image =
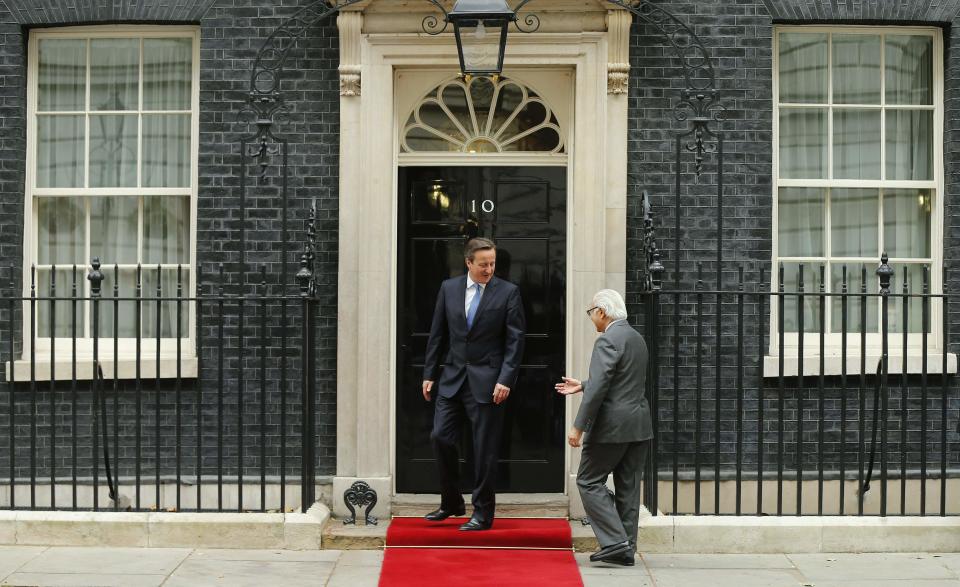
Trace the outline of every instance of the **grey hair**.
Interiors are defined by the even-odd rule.
[[[593,298],[593,304],[597,307],[603,310],[606,316],[612,320],[622,320],[627,318],[627,313],[624,301],[619,292],[611,289],[604,289],[596,293]]]

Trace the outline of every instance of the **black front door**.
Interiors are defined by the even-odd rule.
[[[498,247],[496,275],[520,286],[527,322],[526,348],[519,380],[508,401],[501,450],[498,492],[562,492],[564,488],[564,400],[552,387],[565,371],[566,175],[565,167],[407,167],[399,169],[399,222],[397,402],[397,491],[401,493],[437,493],[439,485],[430,439],[434,404],[424,401],[420,392],[425,348],[440,281],[466,273],[462,249],[468,237],[481,236],[493,239]],[[465,430],[462,446],[464,491],[470,491],[473,486],[469,430]]]

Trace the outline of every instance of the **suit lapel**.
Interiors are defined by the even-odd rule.
[[[483,311],[487,304],[489,299],[497,285],[498,278],[492,277],[490,281],[483,289],[483,293],[473,321],[473,325],[468,331],[472,331],[479,321]]]

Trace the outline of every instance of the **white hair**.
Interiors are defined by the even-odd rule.
[[[593,298],[593,305],[603,310],[606,316],[612,320],[622,320],[627,318],[627,312],[624,301],[619,292],[611,289],[604,289],[596,293]]]

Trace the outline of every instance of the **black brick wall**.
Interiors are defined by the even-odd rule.
[[[201,32],[200,141],[197,253],[204,294],[216,293],[218,266],[224,264],[224,289],[229,294],[260,292],[260,265],[266,268],[269,295],[299,294],[293,277],[304,245],[307,211],[314,200],[318,209],[315,271],[318,277],[316,360],[318,401],[317,434],[317,475],[331,475],[336,470],[336,304],[339,119],[338,38],[334,20],[318,24],[291,51],[282,87],[290,112],[273,131],[288,141],[287,246],[283,248],[280,158],[275,158],[265,178],[250,178],[246,192],[247,213],[240,217],[240,138],[255,130],[237,119],[247,93],[253,59],[264,39],[309,0],[278,5],[271,0],[83,3],[9,1],[0,5],[0,94],[3,110],[0,144],[0,262],[5,299],[8,288],[7,267],[14,264],[18,291],[22,256],[23,188],[25,145],[25,48],[29,27],[51,25],[160,22],[199,24]],[[217,465],[218,367],[221,349],[224,357],[223,443],[224,475],[236,474],[239,438],[238,405],[239,358],[243,356],[245,474],[259,476],[261,422],[267,438],[267,474],[279,474],[281,337],[287,336],[287,455],[300,455],[300,329],[303,324],[299,301],[289,305],[287,324],[282,324],[280,303],[269,303],[265,419],[261,419],[261,339],[259,303],[245,305],[244,350],[240,356],[238,307],[228,302],[222,318],[215,303],[205,305],[199,327],[203,343],[201,378],[183,382],[181,396],[184,475],[192,475],[198,416],[193,407],[200,392],[205,475],[214,473]],[[16,476],[26,478],[31,448],[29,414],[36,413],[37,475],[49,475],[51,406],[49,384],[39,382],[37,394],[26,384],[17,384],[14,400],[16,451],[9,451],[10,413],[8,387],[4,385],[0,422],[4,472],[9,464],[6,454],[15,454]],[[141,428],[145,477],[154,472],[155,438],[159,430],[162,474],[171,476],[175,472],[176,430],[175,382],[161,381],[159,420],[156,416],[156,385],[144,373]],[[72,393],[68,383],[56,384],[56,463],[58,476],[71,474]],[[77,392],[78,475],[91,475],[93,406],[89,382],[80,382]],[[133,446],[137,426],[135,385],[120,381],[117,403],[121,446]],[[7,361],[10,322],[8,304],[0,304],[0,359]],[[120,475],[134,474],[134,454],[124,450],[120,456]],[[112,443],[114,403],[113,382],[106,383]],[[241,265],[239,231],[242,222],[246,230],[246,265]],[[287,461],[288,475],[298,476],[299,460]],[[281,285],[285,249],[286,287]],[[113,286],[107,269],[106,296]],[[222,340],[218,326],[224,324]]]
[[[768,291],[771,272],[772,31],[775,22],[921,24],[945,27],[946,54],[946,126],[945,130],[946,224],[945,258],[948,266],[955,267],[958,239],[958,158],[951,145],[957,134],[960,49],[953,24],[960,2],[827,2],[748,0],[733,3],[720,0],[699,0],[695,3],[664,0],[656,3],[690,25],[711,52],[721,101],[727,109],[722,123],[712,125],[724,135],[722,288],[736,292],[738,267],[743,266],[747,292]],[[712,471],[715,461],[717,389],[720,395],[720,461],[723,472],[734,468],[737,390],[736,297],[723,296],[719,340],[715,295],[703,295],[702,355],[697,354],[696,295],[683,296],[676,314],[673,295],[663,296],[660,323],[661,470],[671,470],[674,451],[678,452],[680,470],[688,469],[697,458]],[[645,265],[640,194],[645,189],[651,193],[666,274],[664,288],[675,288],[675,135],[690,128],[673,117],[683,83],[677,63],[654,25],[634,23],[631,46],[628,224],[628,304],[633,320],[645,330],[644,297],[640,293]],[[696,285],[698,263],[702,265],[705,290],[716,288],[717,207],[717,156],[708,156],[700,179],[693,172],[693,154],[683,149],[681,168],[680,288],[688,291]],[[775,469],[779,392],[776,379],[761,380],[758,364],[760,329],[766,334],[766,319],[759,320],[757,295],[745,299],[744,342],[744,461],[753,472],[757,461],[758,397],[763,397],[766,469]],[[849,432],[842,446],[839,431],[843,414],[849,430],[855,430],[860,415],[857,376],[842,390],[839,377],[826,377],[823,395],[826,469],[837,469],[842,453],[849,467],[857,459],[857,435]],[[905,448],[908,468],[919,467],[921,393],[918,377],[891,378],[890,461],[898,468]],[[787,378],[784,399],[786,468],[796,467],[798,396],[802,402],[804,469],[813,469],[820,425],[818,377],[808,375],[801,385],[797,378]],[[931,376],[927,406],[931,434],[927,438],[930,461],[939,463],[942,395],[940,377]],[[948,395],[948,466],[958,466],[957,410],[960,406],[951,378]],[[701,369],[701,445],[695,445],[698,364]],[[900,421],[906,404],[910,423],[905,446],[900,441]],[[674,359],[673,316],[679,315],[679,351]],[[960,332],[960,318],[954,305],[950,313],[951,333]],[[956,292],[960,282],[952,270],[947,286]],[[678,386],[673,384],[673,364],[680,364]],[[871,399],[875,378],[867,377],[867,394]],[[680,423],[674,443],[674,409]],[[842,397],[847,399],[847,411],[842,411]]]

